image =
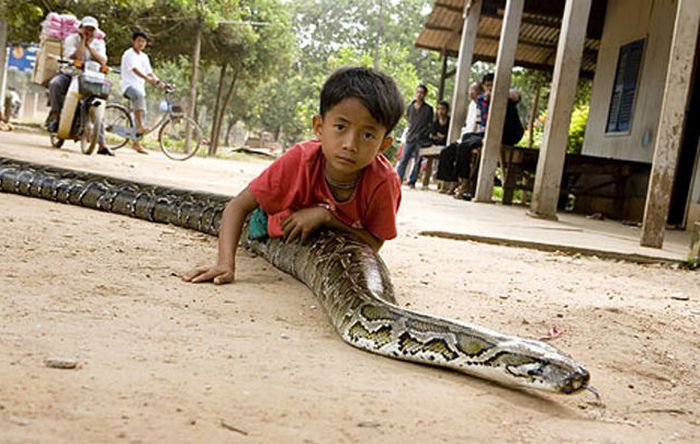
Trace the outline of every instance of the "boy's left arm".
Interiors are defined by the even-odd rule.
[[[283,238],[285,242],[291,242],[298,236],[302,243],[306,241],[310,235],[322,226],[336,230],[346,232],[369,246],[377,253],[385,241],[377,238],[368,231],[363,229],[353,229],[337,219],[330,211],[325,208],[318,206],[303,209],[295,212],[282,222],[283,233]]]

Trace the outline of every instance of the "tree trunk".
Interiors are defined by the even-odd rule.
[[[216,155],[218,149],[219,141],[218,134],[219,136],[220,131],[217,124],[220,120],[218,118],[221,100],[225,79],[227,67],[227,63],[224,63],[221,67],[218,87],[213,117],[210,139],[210,144],[208,152],[209,156]]]
[[[219,139],[221,127],[221,124],[234,89],[235,84],[237,80],[240,68],[235,68],[234,70],[233,77],[223,101],[220,106],[217,115],[215,115],[215,119],[213,124],[216,129],[216,133],[212,133],[212,142]]]
[[[227,127],[225,135],[225,142],[227,146],[230,146],[230,135],[235,123],[232,118],[227,121]]]
[[[538,74],[536,81],[535,90],[535,94],[530,112],[529,121],[529,129],[528,148],[532,149],[534,141],[534,123],[538,112],[540,95],[541,95],[542,80]]]
[[[375,44],[375,51],[373,65],[376,70],[381,68],[382,47],[384,28],[383,20],[384,10],[384,0],[379,0],[379,13],[377,19],[377,36]]]
[[[2,121],[4,116],[9,114],[5,108],[5,83],[6,63],[10,63],[6,58],[6,48],[7,44],[6,40],[7,36],[7,23],[5,20],[5,11],[0,12],[0,78],[2,78],[2,83],[0,93],[0,121]]]
[[[192,57],[191,85],[190,86],[190,101],[187,116],[194,119],[197,94],[197,88],[199,65],[201,52],[202,34],[202,26],[200,22],[197,27]]]

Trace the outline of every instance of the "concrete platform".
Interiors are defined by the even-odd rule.
[[[533,218],[527,215],[528,207],[516,205],[504,206],[498,203],[488,204],[463,201],[433,191],[415,190],[403,187],[402,208],[399,217],[400,231],[407,229],[420,234],[541,249],[549,251],[560,251],[629,260],[639,262],[679,262],[687,260],[691,241],[691,231],[666,230],[663,249],[642,247],[639,243],[641,232],[640,227],[625,225],[615,220],[597,220],[570,213],[558,213],[559,221],[553,221]]]

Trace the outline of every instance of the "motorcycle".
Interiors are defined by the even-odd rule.
[[[81,151],[88,155],[93,153],[96,148],[104,116],[106,101],[111,91],[112,82],[105,77],[110,68],[93,61],[84,62],[77,60],[72,61],[64,60],[58,60],[59,64],[64,65],[62,72],[71,76],[71,80],[60,115],[57,132],[50,134],[51,145],[59,149],[67,139],[80,141]]]

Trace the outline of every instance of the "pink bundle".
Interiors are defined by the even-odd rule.
[[[60,14],[52,12],[47,15],[45,19],[41,24],[40,40],[43,41],[47,39],[62,40],[72,34],[77,33],[80,21],[75,16],[68,14]],[[105,33],[99,30],[95,34],[95,38],[102,40],[105,38]]]

